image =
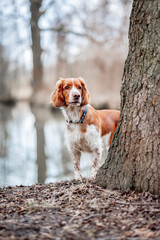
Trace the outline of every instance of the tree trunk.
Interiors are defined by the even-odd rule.
[[[11,98],[11,91],[8,79],[7,80],[7,75],[8,67],[9,65],[7,60],[5,59],[3,51],[4,51],[2,46],[0,44],[0,103],[1,101],[4,102],[8,102]]]
[[[32,48],[33,60],[33,84],[34,90],[38,90],[42,88],[43,86],[43,67],[41,59],[42,50],[40,40],[40,30],[38,26],[38,23],[41,16],[40,8],[42,4],[42,0],[30,0],[30,6],[31,18],[30,22],[31,28]]]
[[[160,7],[159,0],[145,1],[134,0],[132,10],[130,21],[129,38],[129,53],[125,64],[121,90],[121,111],[120,120],[114,136],[114,138],[109,151],[108,157],[104,164],[97,173],[96,180],[97,184],[106,187],[114,189],[145,191],[149,191],[155,194],[160,194],[160,47]]]
[[[57,35],[57,48],[58,52],[57,56],[56,71],[56,80],[57,80],[61,77],[65,77],[67,75],[66,72],[66,66],[67,58],[66,49],[67,45],[65,33],[64,35],[62,32],[58,32]]]

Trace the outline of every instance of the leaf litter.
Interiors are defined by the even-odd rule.
[[[82,183],[74,180],[70,181],[64,181],[53,184],[37,184],[30,186],[21,186],[0,188],[0,239],[83,239],[97,239],[101,240],[108,239],[160,239],[160,198],[149,193],[138,193],[132,192],[128,193],[103,189],[98,186],[92,181],[84,179]]]

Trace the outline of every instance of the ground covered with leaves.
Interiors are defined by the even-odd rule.
[[[148,193],[141,194],[131,193],[124,193],[100,188],[90,181],[84,179],[83,183],[75,181],[67,181],[54,184],[41,185],[39,184],[27,187],[22,186],[16,187],[10,187],[0,188],[0,239],[86,239],[97,239],[101,240],[110,239],[160,239],[160,204],[159,198]]]

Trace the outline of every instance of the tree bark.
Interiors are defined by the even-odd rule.
[[[134,0],[131,13],[129,33],[129,51],[127,59],[125,63],[124,71],[122,80],[121,95],[121,113],[119,123],[110,147],[109,153],[104,165],[100,169],[97,174],[96,179],[97,184],[109,188],[116,189],[144,191],[149,191],[155,194],[160,194],[160,46],[160,7],[159,0],[145,1]]]
[[[32,48],[33,60],[33,86],[34,90],[38,90],[42,88],[43,88],[43,67],[41,57],[42,51],[40,39],[40,30],[38,24],[39,20],[41,16],[40,8],[42,4],[42,0],[30,0],[30,6],[31,18],[30,22],[31,28]]]

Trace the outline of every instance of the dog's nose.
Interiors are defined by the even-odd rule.
[[[75,94],[73,95],[74,99],[78,100],[80,98],[80,94]]]

